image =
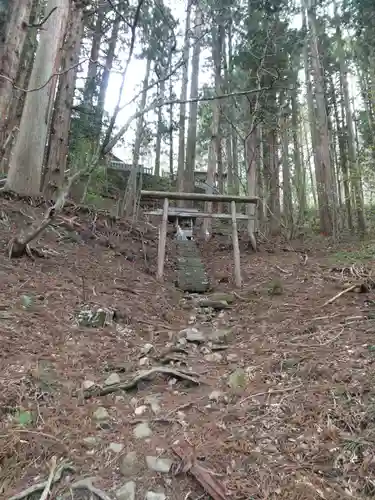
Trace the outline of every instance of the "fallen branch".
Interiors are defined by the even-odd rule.
[[[202,382],[200,380],[185,372],[180,370],[176,370],[168,367],[155,367],[146,371],[142,371],[133,377],[133,379],[129,381],[125,381],[101,388],[94,388],[91,390],[84,391],[84,398],[87,399],[96,396],[102,396],[122,390],[127,391],[136,387],[139,382],[146,379],[152,375],[159,374],[171,375],[179,379],[186,380],[195,384],[198,385]],[[199,376],[199,374],[194,373],[193,375]]]
[[[55,473],[56,473],[57,465],[56,457],[54,455],[51,460],[51,470],[44,489],[42,494],[40,498],[40,500],[47,500],[49,495],[53,480]]]
[[[50,478],[48,480],[38,483],[9,498],[8,500],[21,500],[27,498],[32,495],[41,491],[45,491],[45,490],[48,485]],[[60,481],[65,471],[69,471],[73,472],[75,471],[74,467],[70,464],[66,463],[62,463],[55,471],[51,481],[49,485],[49,489],[54,483],[56,483]]]
[[[224,487],[220,481],[213,477],[213,473],[205,468],[198,464],[196,460],[193,456],[193,452],[189,453],[185,453],[182,447],[175,445],[171,447],[173,451],[181,460],[183,467],[179,469],[177,473],[186,472],[190,472],[195,478],[209,496],[214,500],[229,500]]]
[[[75,482],[69,487],[73,490],[80,489],[85,489],[97,497],[101,500],[112,500],[112,497],[111,497],[105,492],[100,489],[95,487],[92,483],[92,481],[96,479],[95,477],[90,477]]]
[[[347,293],[355,290],[358,286],[359,285],[353,285],[340,292],[330,299],[323,304],[323,307],[332,303],[343,295]]]
[[[32,257],[32,253],[29,247],[29,243],[39,236],[41,232],[47,228],[52,222],[56,216],[63,208],[71,187],[75,180],[82,174],[78,171],[70,177],[64,189],[62,189],[54,205],[47,210],[42,221],[31,226],[30,230],[26,231],[21,231],[21,233],[10,240],[7,247],[9,258],[14,258],[21,257],[26,254]]]

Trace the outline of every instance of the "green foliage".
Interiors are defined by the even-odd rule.
[[[332,255],[330,259],[333,262],[337,264],[338,263],[345,265],[352,265],[358,263],[364,263],[370,261],[374,259],[375,251],[375,241],[365,243],[359,247],[348,250],[341,250]]]
[[[33,423],[33,416],[31,412],[30,411],[22,410],[17,410],[15,414],[14,415],[14,419],[17,424],[21,426],[25,426],[25,427]]]

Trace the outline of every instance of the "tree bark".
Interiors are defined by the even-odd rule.
[[[40,34],[40,38],[30,79],[30,89],[40,89],[27,94],[21,120],[19,133],[10,164],[7,178],[6,187],[22,195],[39,195],[41,186],[41,178],[49,120],[53,102],[56,77],[51,77],[60,67],[60,49],[65,31],[69,8],[69,0],[49,0],[46,9],[47,15],[51,10],[55,9],[44,25],[44,29]]]
[[[4,134],[5,130],[5,126],[12,97],[13,85],[15,83],[23,47],[27,37],[28,31],[27,25],[28,25],[33,4],[33,0],[14,0],[10,15],[9,22],[3,24],[3,30],[7,30],[5,35],[0,33],[0,37],[5,39],[4,43],[0,43],[0,138],[0,146],[5,140]],[[4,20],[7,13],[4,14]]]
[[[295,172],[295,186],[298,203],[298,225],[303,224],[305,219],[306,203],[306,173],[305,168],[302,167],[303,164],[301,160],[301,151],[298,137],[299,123],[299,119],[297,95],[297,85],[292,89],[291,96],[292,117],[291,117],[293,148],[293,156]]]
[[[46,158],[45,175],[43,186],[44,193],[47,198],[53,198],[56,190],[61,188],[63,185],[67,161],[69,134],[77,70],[76,66],[79,60],[80,49],[83,32],[83,5],[78,2],[71,3],[65,41],[62,50],[63,55],[61,65],[61,72],[64,72],[59,78],[59,82],[51,123],[50,134]]]
[[[160,168],[162,133],[162,107],[159,107],[158,110],[157,126],[157,130],[155,150],[155,162],[154,175],[160,178]],[[158,96],[160,101],[163,102],[165,93],[165,81],[161,80],[159,84],[159,91]]]
[[[171,180],[173,179],[174,173],[174,153],[173,134],[174,130],[173,111],[173,103],[169,107],[169,171]],[[169,98],[172,103],[174,97],[173,86],[173,80],[174,79],[170,78],[169,87]],[[172,67],[172,57],[169,66],[171,73]]]
[[[184,190],[191,193],[194,189],[194,177],[196,154],[197,117],[198,103],[197,101],[191,101],[189,108],[189,118],[186,151],[186,160],[184,176]],[[194,99],[198,97],[199,71],[200,63],[201,43],[202,21],[202,14],[198,5],[196,5],[195,21],[194,45],[192,58],[191,81],[190,99]]]
[[[317,34],[315,7],[309,6],[307,12],[310,31],[310,36],[312,59],[312,64],[315,88],[315,94],[317,115],[317,119],[316,123],[318,132],[317,136],[318,140],[316,146],[319,152],[318,158],[319,162],[318,168],[316,173],[317,177],[317,185],[320,221],[321,231],[328,236],[334,234],[334,208],[333,204],[335,187],[333,183],[334,180],[332,174],[329,142],[328,123],[326,107],[326,102],[324,90],[324,78],[318,44],[318,32]]]
[[[346,129],[347,133],[348,157],[351,183],[354,195],[357,218],[357,223],[359,232],[362,237],[366,234],[366,227],[364,213],[363,200],[361,194],[361,179],[355,145],[354,129],[350,102],[348,82],[348,69],[345,57],[341,32],[340,23],[338,16],[336,2],[335,4],[336,26],[336,35],[340,67],[340,77],[343,93],[343,101],[345,110],[347,125]]]
[[[188,81],[189,54],[190,30],[190,23],[192,2],[191,0],[187,0],[187,9],[186,14],[183,56],[184,62],[182,73],[182,82],[180,98],[181,102],[180,106],[179,121],[179,132],[178,155],[177,186],[177,191],[183,192],[185,163],[185,137],[186,115],[186,105]]]
[[[268,134],[268,149],[269,157],[268,155],[269,185],[269,218],[270,232],[271,236],[279,236],[281,228],[280,223],[280,203],[279,180],[279,162],[277,152],[277,141],[276,130],[271,129]]]
[[[96,119],[97,129],[96,140],[99,142],[103,123],[103,119],[105,100],[107,92],[109,81],[110,73],[112,69],[113,65],[118,38],[121,17],[117,14],[112,27],[111,37],[110,35],[105,62],[105,66],[102,73],[99,92],[98,99],[98,104],[96,110]]]
[[[128,216],[133,208],[134,203],[136,199],[137,181],[139,170],[139,160],[143,134],[144,115],[141,114],[137,121],[135,142],[133,152],[132,166],[127,185],[120,208],[120,214],[124,213]],[[152,55],[149,52],[146,65],[146,70],[143,82],[143,87],[139,111],[142,113],[145,109],[146,105],[147,93],[151,64]]]
[[[84,104],[87,108],[91,108],[94,104],[94,97],[96,93],[97,85],[98,66],[97,62],[99,58],[100,49],[103,33],[103,22],[107,8],[107,4],[98,2],[97,15],[92,40],[89,65],[83,95],[83,100]]]

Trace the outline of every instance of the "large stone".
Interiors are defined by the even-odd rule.
[[[211,392],[209,396],[209,400],[212,401],[218,402],[222,399],[223,399],[224,394],[223,392],[218,390],[215,390]]]
[[[221,354],[217,352],[213,352],[213,353],[206,354],[204,357],[205,360],[211,362],[218,362],[222,361],[222,356]]]
[[[146,405],[142,405],[138,407],[134,410],[135,415],[139,416],[146,412],[147,411],[147,407]]]
[[[180,331],[178,335],[179,338],[186,338],[187,341],[197,343],[201,343],[205,342],[206,338],[204,334],[196,328],[194,327],[189,327],[185,329]]]
[[[92,448],[96,446],[98,444],[98,440],[97,438],[93,436],[88,436],[90,437],[87,437],[82,440],[84,445],[88,448]]]
[[[76,317],[77,321],[80,326],[93,327],[100,328],[112,323],[114,315],[114,311],[109,309],[101,308],[92,308],[86,305],[77,313]]]
[[[107,377],[107,378],[103,384],[107,386],[120,383],[120,378],[118,374],[114,372]]]
[[[161,409],[159,402],[159,397],[156,395],[150,395],[145,397],[145,403],[149,404],[151,407],[152,412],[157,415],[158,414],[160,413]]]
[[[95,411],[93,415],[94,419],[99,422],[102,421],[106,420],[109,418],[109,414],[107,410],[103,407],[98,407]]]
[[[211,308],[215,310],[229,309],[229,306],[227,302],[223,300],[221,301],[209,299],[202,299],[198,302],[198,306],[204,308]]]
[[[156,457],[154,456],[146,456],[146,462],[149,469],[158,472],[163,473],[167,473],[170,471],[173,461],[169,459]]]
[[[220,292],[215,292],[211,294],[207,296],[207,298],[214,301],[224,301],[228,304],[234,303],[235,297],[234,295],[230,293]]]
[[[146,343],[141,350],[142,353],[146,355],[150,353],[153,350],[154,346],[152,344],[148,343]]]
[[[134,437],[137,439],[144,439],[151,436],[152,435],[152,431],[149,426],[147,422],[142,422],[135,426],[134,430],[133,431]]]
[[[211,332],[209,339],[210,340],[214,342],[219,343],[227,342],[229,339],[232,333],[231,329],[216,329]]]
[[[125,446],[121,443],[111,442],[108,448],[108,449],[114,453],[117,454],[121,453],[124,447]]]
[[[135,500],[136,483],[134,481],[130,481],[126,483],[116,491],[116,496],[118,500]]]
[[[137,461],[137,454],[135,451],[131,451],[126,454],[126,455],[122,457],[119,468],[122,475],[127,477],[133,475],[135,472]]]
[[[94,382],[90,380],[84,380],[82,384],[83,391],[84,390],[88,390],[95,386],[96,385],[95,382]]]
[[[160,492],[157,492],[149,491],[146,493],[145,500],[166,500],[166,496],[164,493]]]

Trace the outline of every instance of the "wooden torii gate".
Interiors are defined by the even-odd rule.
[[[176,212],[169,210],[169,200],[183,200],[215,202],[231,202],[231,214],[219,213],[198,212],[194,210],[185,209],[177,214],[179,218],[200,218],[223,219],[230,219],[232,223],[233,256],[234,260],[234,277],[236,286],[240,288],[242,284],[240,261],[240,256],[237,225],[237,220],[245,220],[250,221],[254,219],[254,216],[236,213],[236,203],[255,204],[256,206],[260,198],[245,196],[238,196],[197,193],[150,191],[142,190],[140,194],[142,199],[164,199],[163,210],[148,211],[145,214],[161,216],[161,220],[159,234],[157,272],[156,276],[159,281],[163,280],[164,269],[168,216],[176,216]],[[254,235],[252,231],[252,225],[248,222],[248,230],[251,241],[255,241]]]

